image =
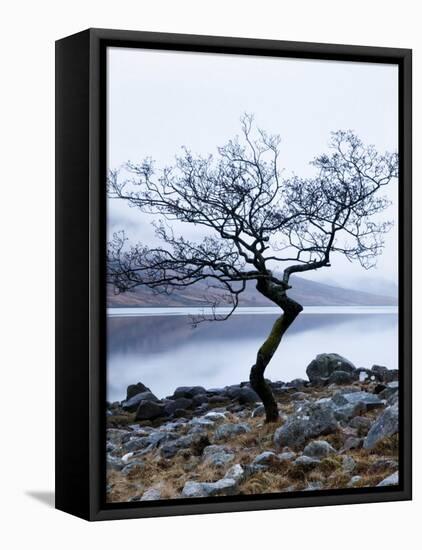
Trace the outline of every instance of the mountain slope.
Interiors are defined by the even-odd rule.
[[[377,295],[373,293],[342,288],[337,286],[320,283],[299,277],[291,277],[291,284],[292,288],[289,292],[289,296],[305,306],[376,306],[397,305],[397,301],[394,297]],[[121,294],[115,295],[110,287],[108,288],[107,307],[190,307],[210,305],[206,298],[207,288],[205,283],[201,282],[186,288],[175,291],[170,295],[158,294],[146,287],[139,287],[135,290]],[[240,306],[271,306],[272,303],[255,290],[255,285],[251,282],[240,296]]]

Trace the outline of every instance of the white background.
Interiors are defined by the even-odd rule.
[[[89,27],[98,27],[386,46],[414,48],[414,184],[414,204],[421,204],[419,152],[422,146],[420,115],[422,41],[417,1],[355,0],[346,3],[335,0],[284,1],[174,0],[163,1],[91,0],[66,2],[39,0],[3,4],[1,10],[1,84],[0,88],[1,152],[1,310],[1,425],[0,538],[3,548],[113,548],[261,548],[365,549],[370,548],[399,549],[409,541],[409,548],[415,548],[420,537],[421,503],[420,499],[421,413],[418,396],[421,387],[419,338],[421,323],[417,308],[414,322],[415,346],[414,374],[415,400],[415,500],[410,502],[139,520],[90,524],[57,511],[47,505],[53,489],[54,361],[54,40]],[[415,211],[415,242],[420,242],[421,218]],[[420,303],[420,289],[415,285],[415,306]],[[415,281],[418,281],[419,258],[415,257]]]

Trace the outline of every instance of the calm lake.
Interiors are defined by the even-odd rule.
[[[171,394],[177,386],[190,385],[201,385],[207,388],[234,384],[247,379],[258,349],[268,334],[278,313],[277,307],[241,307],[229,320],[199,323],[196,327],[192,326],[192,316],[203,313],[203,308],[174,308],[112,308],[108,310],[107,329],[108,333],[107,388],[107,400],[114,401],[124,399],[127,385],[140,381],[147,385],[160,398]],[[306,367],[317,354],[327,352],[336,352],[346,357],[358,367],[369,367],[376,364],[398,369],[398,319],[396,307],[306,307],[286,334],[266,372],[269,379],[288,381],[298,377],[306,378]],[[222,307],[217,313],[225,313]]]

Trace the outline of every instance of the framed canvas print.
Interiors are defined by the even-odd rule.
[[[411,499],[411,50],[91,29],[56,42],[57,319],[56,396],[56,505],[61,510],[92,520],[402,500]]]

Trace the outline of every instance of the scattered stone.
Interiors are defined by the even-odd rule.
[[[214,438],[216,441],[228,439],[236,435],[246,433],[252,431],[248,424],[240,423],[237,424],[233,423],[228,424],[223,424],[219,426],[216,430],[214,434]]]
[[[128,400],[124,401],[122,405],[123,410],[130,412],[135,412],[137,409],[140,403],[145,402],[159,402],[158,398],[152,393],[149,391],[139,393],[134,396]]]
[[[203,418],[209,421],[214,422],[221,421],[226,419],[226,415],[222,412],[219,412],[211,411],[206,414],[205,414]]]
[[[362,476],[356,475],[351,478],[347,485],[347,487],[354,487],[359,484],[362,479],[363,479]]]
[[[145,465],[144,461],[139,460],[135,460],[126,465],[121,471],[122,474],[127,475],[139,468],[139,469],[144,467]]]
[[[140,500],[143,501],[148,501],[159,500],[161,497],[161,486],[157,485],[159,486],[152,487],[146,490],[142,496]]]
[[[388,402],[391,401],[391,398],[398,396],[399,387],[399,383],[398,381],[394,381],[389,383],[384,387],[384,389],[379,393],[379,397],[388,401]]]
[[[293,461],[296,457],[297,456],[296,453],[289,451],[285,451],[277,455],[279,462],[287,462]]]
[[[366,449],[372,449],[377,443],[377,442],[386,437],[392,436],[398,432],[398,420],[399,418],[398,405],[394,405],[387,408],[378,418],[372,426],[365,439],[363,446]]]
[[[279,462],[279,460],[277,456],[274,452],[269,451],[265,451],[256,456],[252,463],[253,466],[270,466],[275,464]]]
[[[355,461],[351,456],[347,455],[344,455],[342,461],[342,470],[346,473],[347,473],[351,474],[354,470],[356,466],[356,462]]]
[[[303,455],[316,458],[320,458],[325,457],[337,451],[326,441],[324,440],[316,440],[307,444],[303,451]]]
[[[238,483],[233,479],[229,478],[225,478],[214,482],[200,482],[190,481],[186,482],[182,491],[182,496],[188,498],[192,498],[212,496],[221,496],[234,494],[236,491]]]
[[[339,406],[356,405],[360,405],[364,406],[367,411],[369,411],[377,408],[384,407],[383,401],[377,396],[371,393],[363,391],[357,391],[350,393],[337,393],[332,397],[332,401]]]
[[[152,401],[142,401],[139,405],[137,409],[135,419],[138,420],[152,420],[161,416],[165,416],[165,407],[163,404]],[[136,399],[136,395],[133,399]]]
[[[302,390],[304,388],[308,385],[308,383],[305,379],[298,378],[288,382],[284,385],[286,389],[295,389],[298,391]]]
[[[356,380],[358,377],[355,366],[350,361],[335,353],[319,354],[308,366],[306,370],[306,374],[313,385],[324,385],[328,382],[331,375],[336,371],[340,371],[352,374],[354,374]]]
[[[386,478],[381,481],[377,486],[380,487],[386,486],[397,485],[399,482],[399,475],[398,471],[397,471],[392,474]]]
[[[243,468],[240,464],[235,464],[227,471],[224,477],[225,478],[233,479],[234,480],[239,483],[245,478],[246,474],[245,470]]]
[[[323,489],[323,483],[318,481],[316,482],[309,482],[307,486],[304,490],[306,491],[310,491],[319,490]]]
[[[297,448],[302,446],[311,438],[335,432],[338,428],[338,424],[331,408],[323,405],[314,403],[304,408],[304,410],[297,412],[289,416],[284,425],[277,429],[274,435],[274,442],[277,448],[281,448],[287,446]]]
[[[205,447],[202,454],[204,462],[205,462],[217,467],[223,466],[230,462],[234,459],[235,455],[227,450],[224,446],[220,445],[210,445]]]
[[[351,427],[356,429],[360,434],[364,434],[366,435],[370,428],[372,424],[371,419],[363,416],[356,416],[351,420],[349,424]]]
[[[343,451],[347,451],[361,448],[363,444],[363,439],[358,437],[355,437],[351,436],[353,437],[348,437],[345,441],[342,449]]]
[[[122,470],[125,465],[119,458],[108,455],[106,460],[107,464],[107,469],[115,470],[118,471]]]
[[[369,473],[373,474],[374,473],[378,473],[383,471],[384,470],[388,470],[397,469],[398,467],[398,462],[395,460],[383,458],[381,458],[372,464],[369,469]]]

